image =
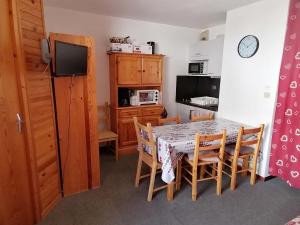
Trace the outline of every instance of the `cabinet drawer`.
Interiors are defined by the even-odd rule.
[[[146,108],[142,110],[142,114],[143,116],[147,116],[160,115],[162,112],[162,108],[160,107],[154,107],[150,108]]]
[[[119,117],[122,118],[131,118],[135,116],[137,117],[142,115],[140,114],[142,114],[140,109],[123,109],[125,110],[120,110],[119,113]]]

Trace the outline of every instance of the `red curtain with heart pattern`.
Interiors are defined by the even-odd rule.
[[[290,0],[289,14],[283,55],[279,79],[279,84],[273,133],[271,149],[270,162],[269,170],[271,175],[280,177],[286,181],[291,187],[300,188],[300,0]]]

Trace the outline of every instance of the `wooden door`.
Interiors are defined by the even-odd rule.
[[[84,78],[83,76],[75,77],[55,78],[54,82],[55,86],[56,107],[57,113],[57,118],[60,148],[62,177],[64,194],[66,196],[88,190],[88,173],[87,150],[87,143],[85,117],[83,82]]]
[[[141,57],[137,56],[118,56],[117,59],[117,83],[120,85],[140,85],[141,83],[142,66]]]
[[[127,118],[125,119],[120,119],[119,122],[118,126],[119,140],[119,145],[122,146],[126,146],[133,145],[137,144],[137,140],[136,133],[134,125],[134,122],[132,118]]]
[[[162,58],[147,56],[149,57],[143,57],[142,62],[143,71],[142,76],[142,85],[161,85],[162,81]]]
[[[18,129],[16,121],[17,114],[22,115],[19,99],[16,64],[13,50],[14,48],[12,33],[10,26],[9,5],[7,0],[2,0],[0,3],[0,13],[1,17],[0,24],[0,106],[0,190],[0,225],[30,225],[34,223],[31,187],[29,175],[29,169],[25,143],[25,136],[22,128]]]

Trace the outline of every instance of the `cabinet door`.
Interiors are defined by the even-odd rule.
[[[142,83],[144,85],[160,85],[162,81],[162,60],[161,58],[153,57],[143,57],[143,64]]]
[[[119,141],[119,145],[122,146],[134,145],[137,144],[136,132],[135,130],[134,123],[133,119],[129,118],[125,119],[121,119],[120,118],[118,127]]]
[[[118,56],[117,59],[117,83],[120,85],[137,85],[141,84],[142,65],[141,58],[137,56]]]

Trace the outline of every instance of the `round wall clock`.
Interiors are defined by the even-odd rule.
[[[238,45],[238,51],[239,55],[243,58],[249,58],[253,56],[257,53],[259,46],[259,41],[257,37],[253,35],[248,35],[244,37],[240,40],[240,41]]]

